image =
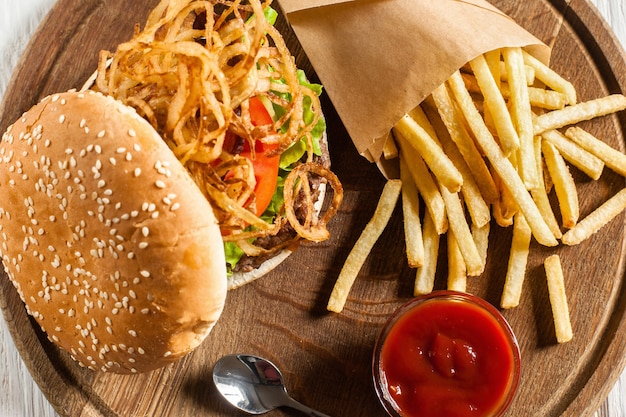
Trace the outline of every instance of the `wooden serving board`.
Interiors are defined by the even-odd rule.
[[[334,169],[345,186],[345,200],[338,215],[330,226],[332,238],[325,243],[304,245],[271,274],[245,287],[230,292],[224,314],[207,341],[199,349],[171,367],[144,375],[120,376],[84,371],[50,343],[29,317],[5,274],[0,279],[0,304],[16,344],[37,383],[61,416],[154,416],[241,415],[220,399],[213,386],[210,373],[215,362],[221,355],[239,352],[260,354],[275,362],[283,371],[291,395],[327,414],[338,416],[383,416],[372,385],[370,363],[375,336],[390,313],[412,296],[414,273],[405,262],[401,213],[398,209],[360,274],[343,314],[329,314],[325,308],[332,286],[347,255],[373,211],[384,182],[383,175],[356,152],[329,100],[324,101]],[[620,216],[594,237],[578,246],[549,249],[533,245],[520,307],[504,312],[520,342],[523,362],[521,384],[508,416],[590,416],[596,411],[626,364],[626,279],[624,275],[624,216]],[[131,36],[135,22],[142,23],[157,0],[59,0],[34,36],[13,77],[2,106],[0,124],[2,130],[44,95],[80,86],[96,67],[98,50],[111,49]],[[626,91],[626,57],[600,17],[586,0],[494,0],[495,4],[554,49],[552,67],[575,83],[582,100]],[[562,256],[575,340],[562,346],[556,343],[542,262],[546,255],[557,252]],[[485,275],[470,279],[468,290],[498,306],[512,231],[494,226]],[[592,183],[577,171],[582,217],[623,186],[625,180],[607,169],[600,180]],[[610,144],[623,150],[625,146],[626,113],[583,124]],[[293,34],[283,20],[278,22],[301,67],[311,69]],[[445,287],[445,260],[442,261],[436,287]],[[291,415],[288,410],[279,410],[272,415]]]

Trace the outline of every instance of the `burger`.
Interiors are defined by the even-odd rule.
[[[329,238],[326,226],[340,204],[342,192],[338,178],[330,171],[324,121],[319,102],[320,86],[308,82],[273,25],[277,12],[261,2],[163,1],[152,11],[143,30],[136,29],[134,37],[112,52],[102,51],[96,74],[81,89],[50,95],[30,109],[5,132],[0,143],[0,254],[6,271],[30,313],[50,338],[82,365],[91,369],[120,373],[144,372],[165,366],[195,349],[208,335],[221,314],[228,291],[265,274],[291,253],[302,240],[319,241]],[[332,187],[333,199],[321,207],[327,185]]]

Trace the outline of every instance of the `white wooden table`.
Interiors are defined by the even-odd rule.
[[[52,417],[57,415],[32,379],[12,341],[4,320],[0,318],[0,417]],[[53,4],[55,0],[0,0],[0,98],[4,93],[11,74],[32,33]],[[592,0],[614,31],[617,37],[626,48],[626,0]],[[613,389],[606,401],[596,415],[598,417],[626,417],[626,370]]]

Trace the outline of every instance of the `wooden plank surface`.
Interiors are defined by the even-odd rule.
[[[302,248],[275,273],[248,287],[237,290],[230,294],[225,316],[213,333],[218,342],[209,342],[175,368],[137,377],[101,376],[79,370],[35,331],[8,287],[3,284],[0,298],[17,346],[46,395],[62,415],[195,415],[199,413],[233,415],[216,397],[209,384],[210,366],[219,355],[242,350],[265,354],[283,368],[293,396],[332,415],[381,415],[369,382],[368,362],[373,338],[387,314],[410,295],[411,273],[402,262],[401,225],[397,215],[383,237],[387,244],[378,246],[355,287],[346,312],[340,316],[326,314],[323,308],[334,278],[345,256],[371,212],[383,182],[375,169],[354,153],[336,115],[330,110],[332,158],[348,193],[338,221],[333,224],[331,242]],[[522,387],[510,415],[592,415],[600,405],[624,366],[624,324],[623,217],[590,244],[562,253],[580,282],[571,285],[576,342],[566,347],[555,346],[538,273],[530,272],[530,289],[521,307],[507,315],[520,338],[525,366]],[[136,2],[114,1],[90,1],[76,2],[60,0],[54,16],[40,33],[40,42],[47,47],[31,48],[31,54],[18,67],[20,76],[6,90],[12,106],[2,114],[2,128],[39,96],[75,85],[91,72],[95,57],[75,45],[112,46],[130,32],[108,30],[117,26],[119,9],[127,9]],[[555,68],[575,80],[583,99],[614,91],[624,92],[626,73],[623,54],[585,1],[558,2],[532,1],[522,3],[502,0],[496,3],[547,42],[555,45]],[[608,175],[599,186],[585,183],[581,189],[586,211],[599,198],[623,186],[623,180]],[[493,302],[499,293],[501,264],[492,261],[488,286],[477,284],[470,289]],[[610,118],[594,128],[609,133],[614,144],[624,149],[624,118]],[[8,410],[6,415],[52,415],[41,396],[38,401],[23,400],[23,410]],[[614,412],[603,405],[600,415],[623,416],[623,393]],[[614,1],[613,13],[624,15],[624,5]],[[498,241],[505,249],[508,235],[504,231]],[[537,248],[534,259],[536,265],[545,254]],[[303,270],[309,278],[304,284],[299,278]],[[7,343],[5,338],[0,345],[4,356]],[[29,381],[21,367],[21,380]],[[491,260],[505,252],[494,251]],[[0,393],[0,413],[5,402]],[[27,68],[23,63],[37,63]]]

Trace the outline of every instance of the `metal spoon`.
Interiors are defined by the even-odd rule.
[[[235,354],[222,357],[216,364],[213,371],[213,380],[215,385],[224,398],[236,407],[251,414],[262,414],[283,406],[293,408],[313,417],[329,417],[328,415],[318,412],[296,401],[290,397],[284,385],[283,378],[277,367],[268,360],[256,356],[241,354]]]

